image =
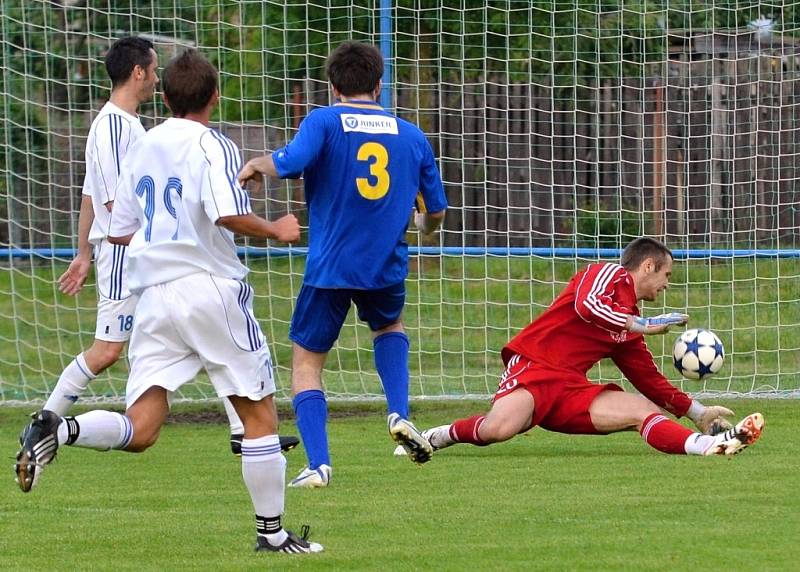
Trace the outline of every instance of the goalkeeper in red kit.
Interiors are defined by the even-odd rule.
[[[670,327],[684,325],[689,320],[686,314],[673,313],[647,318],[641,316],[637,304],[640,300],[652,301],[667,287],[673,264],[672,252],[658,241],[650,238],[637,238],[625,248],[620,263],[596,263],[577,273],[547,310],[513,338],[501,351],[506,370],[502,375],[489,412],[423,431],[435,451],[461,442],[480,446],[505,441],[536,426],[552,431],[570,434],[604,434],[636,429],[648,445],[664,453],[703,455],[734,455],[755,442],[760,436],[764,424],[763,415],[754,412],[733,426],[725,418],[734,412],[719,406],[705,406],[671,384],[658,370],[644,340],[645,336],[666,333]],[[601,384],[591,383],[586,376],[588,370],[602,358],[610,358],[641,395],[625,392],[615,383]],[[668,417],[667,412],[677,417],[687,416],[699,430],[692,431]]]

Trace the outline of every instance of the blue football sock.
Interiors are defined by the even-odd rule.
[[[387,403],[388,413],[398,413],[403,419],[408,419],[409,411],[409,370],[408,366],[410,341],[404,332],[389,332],[376,337],[373,342],[374,346],[374,356],[376,369],[383,385]]]
[[[331,466],[326,427],[328,410],[324,392],[320,390],[307,390],[299,393],[295,396],[292,403],[296,416],[296,424],[303,442],[308,460],[308,466],[313,470],[323,464]]]

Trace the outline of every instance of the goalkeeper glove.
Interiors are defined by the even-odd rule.
[[[674,313],[664,314],[648,318],[637,316],[629,316],[628,320],[627,329],[632,332],[647,334],[659,334],[666,333],[671,325],[682,325],[687,323],[689,316],[685,314],[672,312]]]
[[[732,428],[732,425],[725,417],[734,415],[734,412],[722,406],[705,406],[694,399],[689,409],[687,415],[701,432],[708,435],[715,435]]]

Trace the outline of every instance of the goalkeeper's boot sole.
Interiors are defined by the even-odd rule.
[[[422,431],[422,435],[428,440],[433,450],[436,451],[453,445],[455,442],[450,435],[450,431],[451,425],[443,425],[431,428]]]
[[[422,464],[429,461],[432,455],[433,449],[428,441],[415,427],[411,422],[401,417],[396,413],[391,413],[388,417],[387,422],[390,435],[393,440],[404,448],[409,458],[414,462],[418,464]]]
[[[300,441],[298,437],[280,435],[279,440],[282,453],[283,452],[287,452],[297,447]],[[236,456],[241,456],[242,452],[241,451],[242,441],[245,435],[241,434],[231,434],[230,441],[231,452]]]
[[[42,410],[32,415],[33,420],[26,428],[20,437],[21,447],[16,456],[15,470],[17,483],[23,492],[29,492],[36,484],[44,467],[55,458],[58,448],[57,429],[62,419],[55,413],[47,410]]]
[[[288,536],[282,544],[278,545],[274,545],[270,544],[266,537],[258,535],[257,542],[255,549],[256,552],[280,552],[290,554],[303,554],[318,553],[323,551],[323,546],[319,543],[308,541],[308,535],[309,527],[305,524],[302,529],[302,535],[300,536],[289,530],[286,530]]]
[[[756,442],[762,434],[765,422],[762,414],[758,413],[753,413],[744,418],[732,428],[716,436],[717,442],[706,451],[705,455],[725,455],[729,457],[739,453]]]
[[[320,488],[327,487],[330,482],[332,474],[332,468],[327,465],[323,464],[315,469],[305,467],[287,486],[294,488]]]

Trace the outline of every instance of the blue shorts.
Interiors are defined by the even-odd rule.
[[[359,320],[367,322],[372,331],[379,330],[397,322],[403,310],[406,292],[404,281],[385,288],[373,290],[319,288],[303,284],[296,302],[289,333],[289,339],[307,350],[318,353],[329,352],[337,339],[352,302],[357,306]]]

